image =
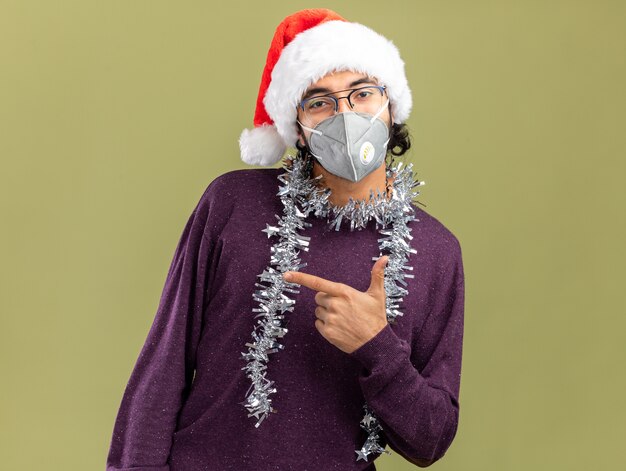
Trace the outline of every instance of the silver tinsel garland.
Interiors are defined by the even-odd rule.
[[[253,342],[244,344],[250,349],[241,355],[248,363],[243,369],[252,383],[246,394],[246,399],[242,404],[248,409],[248,416],[257,418],[256,428],[272,412],[277,412],[272,408],[269,396],[277,391],[273,382],[265,378],[269,354],[276,353],[285,347],[276,340],[285,336],[288,330],[283,325],[285,312],[294,310],[295,301],[285,293],[299,293],[297,283],[290,283],[283,279],[282,274],[288,271],[296,271],[306,266],[298,257],[300,250],[309,251],[310,237],[301,236],[298,232],[312,225],[304,220],[311,214],[317,217],[327,217],[331,227],[339,230],[344,219],[350,221],[350,230],[365,228],[371,219],[376,220],[376,226],[384,237],[379,239],[380,255],[371,259],[378,260],[386,250],[389,256],[385,269],[386,313],[388,323],[393,324],[401,315],[399,304],[407,293],[405,279],[415,277],[402,271],[414,269],[406,264],[410,253],[417,253],[408,243],[412,238],[407,224],[415,218],[411,202],[420,193],[412,188],[425,184],[413,178],[412,163],[402,168],[402,162],[386,167],[386,178],[394,176],[391,198],[379,191],[375,196],[372,189],[369,200],[351,200],[343,206],[335,206],[329,203],[330,188],[321,188],[318,183],[322,176],[310,178],[311,166],[307,160],[286,155],[283,165],[284,173],[277,177],[282,182],[278,194],[284,206],[283,217],[276,215],[278,222],[263,229],[269,237],[276,236],[280,239],[271,248],[270,265],[258,276],[263,283],[254,283],[258,288],[252,295],[260,306],[252,310],[258,319],[252,334]],[[391,453],[382,447],[378,441],[382,428],[372,410],[364,403],[365,414],[359,425],[369,434],[361,450],[355,450],[358,458],[367,461],[369,454]]]

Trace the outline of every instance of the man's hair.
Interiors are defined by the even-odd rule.
[[[409,130],[405,123],[400,124],[394,123],[391,128],[391,133],[389,143],[387,147],[387,154],[391,154],[394,156],[402,156],[409,150],[411,146]],[[297,140],[296,145],[299,156],[304,157],[308,156],[310,152],[307,145],[303,145]]]
[[[403,123],[401,124],[394,123],[392,126],[390,140],[388,146],[388,152],[395,156],[402,156],[410,149],[411,145],[409,130],[406,124]]]

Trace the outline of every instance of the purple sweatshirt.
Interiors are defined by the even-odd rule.
[[[253,309],[259,306],[252,296],[259,275],[270,264],[270,247],[278,240],[261,231],[284,211],[277,193],[282,168],[232,170],[214,179],[208,186],[186,224],[171,263],[155,317],[125,389],[114,426],[106,471],[297,470],[375,470],[374,456],[356,462],[356,452],[368,436],[359,425],[366,401],[384,429],[379,442],[422,468],[440,459],[450,446],[457,432],[464,315],[464,278],[460,244],[455,236],[439,221],[414,205],[416,220],[410,222],[413,253],[408,260],[415,278],[406,278],[409,293],[400,304],[403,315],[350,355],[329,343],[315,328],[315,291],[302,286],[299,294],[289,294],[296,301],[294,312],[287,312],[288,332],[280,341],[285,348],[269,356],[267,379],[274,381],[277,392],[271,396],[274,412],[255,429],[256,418],[248,416],[243,403],[251,383],[243,369],[247,362],[242,358],[256,321]],[[327,218],[311,215],[306,219],[313,225],[300,232],[311,237],[309,251],[300,251],[300,259],[309,264],[300,270],[365,291],[371,282],[372,257],[379,256],[378,230],[373,219],[365,229],[350,231],[349,222],[344,220],[338,232],[331,228]]]

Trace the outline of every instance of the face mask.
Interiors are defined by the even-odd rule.
[[[305,126],[298,121],[301,126],[312,133],[308,140],[311,153],[325,169],[337,176],[342,177],[353,182],[357,182],[380,166],[385,159],[389,137],[389,130],[385,122],[378,118],[388,104],[388,100],[374,116],[358,112],[343,112],[327,118],[316,125],[314,129]]]

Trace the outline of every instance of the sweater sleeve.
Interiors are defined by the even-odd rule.
[[[190,390],[195,371],[196,351],[202,328],[202,319],[208,280],[207,264],[210,258],[212,243],[205,233],[211,218],[210,184],[187,221],[182,233],[169,268],[155,317],[125,389],[115,423],[106,465],[106,471],[169,471],[168,459],[179,412]]]
[[[452,258],[437,278],[430,311],[414,343],[413,352],[409,343],[397,336],[389,323],[377,335],[350,355],[360,361],[363,367],[359,376],[359,381],[366,401],[379,420],[390,447],[417,466],[427,467],[443,457],[455,437],[459,419],[459,397],[464,317],[464,274],[460,248],[458,241]]]

